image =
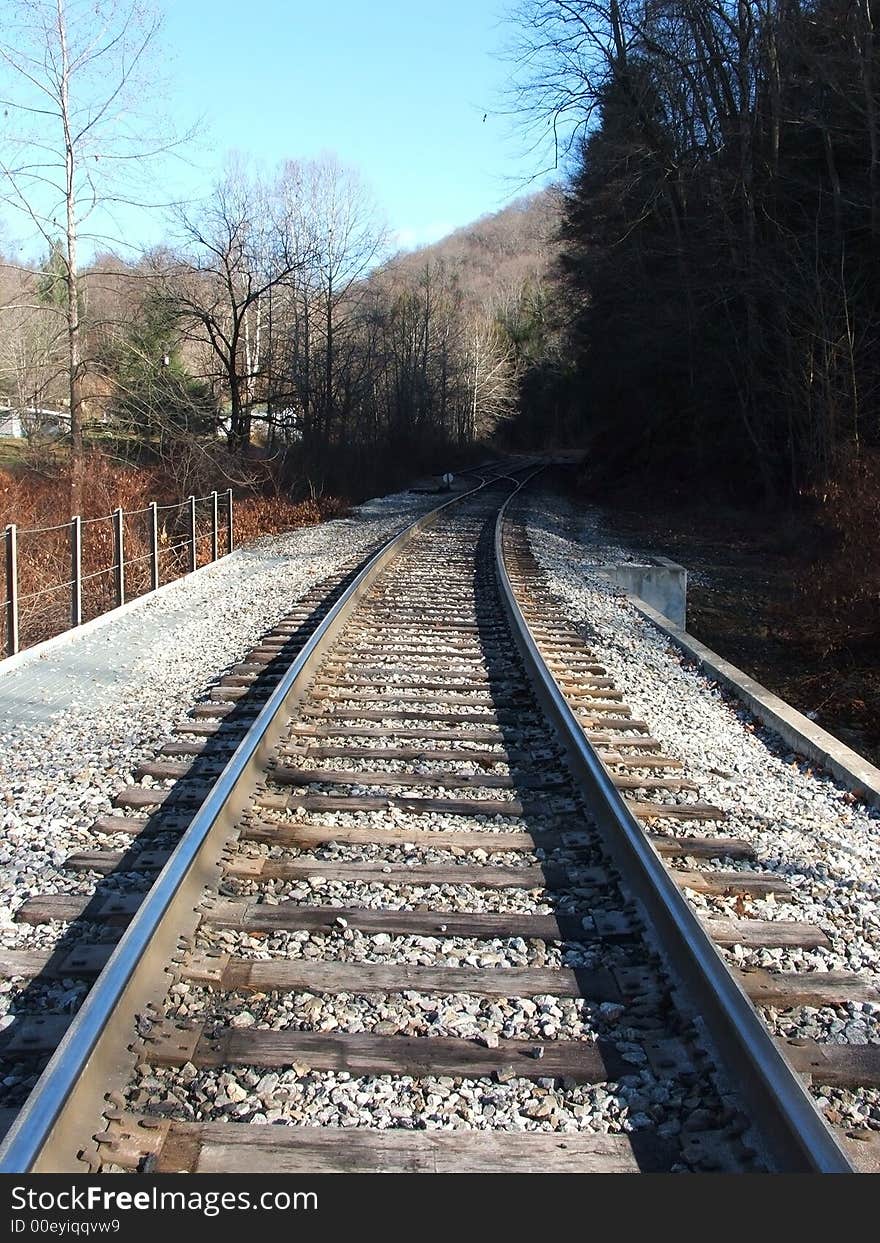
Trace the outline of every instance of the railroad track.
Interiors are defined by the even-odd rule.
[[[825,1004],[866,991],[854,978],[732,973],[718,945],[817,944],[819,929],[780,921],[698,918],[685,893],[759,895],[781,890],[780,880],[754,869],[747,844],[724,836],[722,818],[639,720],[548,597],[524,531],[504,506],[515,485],[503,477],[441,507],[338,582],[316,591],[229,675],[118,798],[119,813],[99,821],[108,846],[68,860],[101,883],[84,897],[33,896],[18,912],[20,920],[71,922],[67,940],[47,953],[3,951],[5,973],[31,977],[35,995],[53,977],[97,978],[76,1016],[26,1016],[6,1035],[5,1057],[49,1059],[2,1147],[2,1169],[190,1172],[384,1170],[608,1171],[772,1168],[832,1171],[852,1169],[857,1142],[828,1128],[806,1089],[810,1074],[859,1083],[876,1074],[870,1047],[779,1045],[761,1022],[754,1005]]]

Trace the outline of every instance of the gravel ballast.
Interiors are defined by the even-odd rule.
[[[829,948],[746,949],[737,945],[726,952],[735,963],[781,970],[851,970],[878,979],[880,968],[880,812],[859,802],[852,793],[793,754],[776,735],[756,721],[740,702],[705,675],[635,609],[621,590],[596,575],[597,566],[633,560],[633,552],[603,538],[598,512],[581,509],[548,494],[535,494],[527,499],[518,514],[526,523],[534,555],[547,576],[547,587],[624,696],[635,717],[645,720],[666,752],[684,761],[686,774],[699,783],[701,799],[721,807],[728,815],[717,831],[749,841],[756,849],[758,867],[786,879],[794,891],[791,899],[746,899],[744,913],[765,919],[800,919],[821,927],[830,938]],[[768,1014],[772,1029],[782,1034],[860,1043],[880,1041],[880,1007],[869,1004]],[[845,1117],[877,1128],[875,1092],[846,1094]],[[738,900],[687,895],[705,915],[735,914]]]
[[[137,764],[153,757],[173,726],[221,674],[244,655],[309,590],[437,504],[436,496],[402,493],[374,500],[359,508],[351,517],[261,540],[178,582],[114,620],[4,672],[0,664],[0,944],[6,947],[47,947],[64,931],[64,925],[31,927],[14,923],[14,912],[29,895],[91,892],[95,878],[65,870],[62,863],[73,852],[106,846],[112,840],[91,830],[95,817],[110,810],[114,794],[133,781]],[[6,1012],[18,992],[14,986],[0,995],[0,1011]]]
[[[435,784],[450,761],[420,761],[405,768],[413,785],[378,779],[401,771],[395,760],[363,767],[357,759],[292,757],[260,784],[253,811],[271,823],[356,829],[364,813],[329,811],[342,789],[369,801],[366,824],[399,827],[408,818],[440,830],[441,841],[379,843],[334,841],[303,847],[244,841],[220,885],[220,897],[307,908],[435,912],[442,920],[392,920],[392,926],[448,930],[442,912],[502,915],[511,933],[530,926],[523,917],[557,911],[584,934],[578,942],[358,933],[348,922],[376,926],[365,914],[318,921],[324,931],[286,930],[269,937],[244,934],[229,913],[199,928],[198,950],[303,961],[306,988],[255,991],[238,975],[242,990],[202,986],[217,975],[183,967],[164,1002],[164,1022],[192,1024],[210,1040],[231,1028],[254,1032],[224,1053],[229,1065],[218,1071],[194,1042],[191,1063],[180,1066],[179,1045],[162,1053],[160,1020],[139,1016],[143,1063],[123,1094],[127,1106],[159,1116],[275,1124],[619,1132],[655,1131],[662,1140],[682,1135],[687,1164],[695,1166],[683,1135],[723,1130],[725,1145],[749,1125],[702,1044],[700,1024],[677,1003],[651,942],[636,935],[617,946],[600,914],[625,912],[629,898],[594,843],[591,813],[570,781],[529,783],[534,765],[559,766],[554,747],[540,746],[544,724],[511,657],[496,723],[507,747],[530,758],[520,783],[515,761],[468,766],[460,778],[514,774],[511,786]],[[289,569],[269,604],[260,596],[245,625],[224,627],[222,656],[211,647],[224,607],[223,592],[187,612],[185,630],[165,627],[155,661],[141,648],[125,646],[126,676],[86,690],[75,710],[19,732],[31,735],[13,773],[14,813],[6,881],[7,921],[0,931],[10,945],[50,944],[65,928],[16,926],[12,904],[32,894],[88,894],[97,882],[96,872],[71,873],[63,864],[70,851],[100,845],[90,825],[210,682],[314,584],[387,533],[373,530],[358,550],[348,543],[335,560],[291,590]],[[286,1051],[284,1071],[276,1074],[259,1033],[324,1033],[343,1048],[347,1036],[463,1039],[495,1049],[506,1039],[527,1040],[538,1063],[550,1041],[607,1041],[615,1053],[601,1085],[538,1073],[520,1077],[505,1056],[491,1075],[472,1080],[440,1075],[442,1059],[417,1076],[405,1072],[415,1063],[397,1053],[396,1074],[365,1074],[363,1058],[349,1074],[326,1069],[320,1041],[274,1041]],[[443,980],[421,992],[393,973],[373,973],[379,988],[334,992],[334,978],[349,990],[365,973],[322,971],[321,963],[406,964],[503,972],[512,966],[597,968],[628,973],[629,983],[596,990],[594,1001],[551,995],[509,996],[443,992]],[[359,723],[422,710],[464,728],[478,707],[459,695],[446,710],[443,686],[413,697],[391,676],[381,711],[364,707],[372,697],[350,689],[331,697],[344,719]],[[423,645],[422,623],[386,624],[386,604],[421,600],[428,585],[424,550],[416,549],[411,560],[392,571],[355,637],[369,651],[389,633]],[[548,851],[494,852],[507,832],[539,827],[587,835],[574,849],[567,839]],[[438,575],[436,590],[467,616],[486,593],[459,589],[454,572]],[[486,833],[486,850],[455,853],[454,832],[468,825]],[[24,1066],[3,1079],[7,1104],[18,1103],[29,1082]],[[493,866],[533,867],[519,882],[477,873]],[[482,648],[491,662],[511,644],[500,629]],[[43,991],[48,1005],[76,1007],[79,996],[58,992]],[[141,782],[141,791],[170,788],[162,768]],[[454,534],[466,556],[475,520],[469,517]],[[323,696],[314,688],[303,715],[324,717]],[[451,559],[457,548],[447,533],[438,548]],[[289,1061],[291,1044],[316,1063]],[[492,621],[498,605],[489,591],[485,618]],[[704,899],[706,910],[725,910],[723,899]],[[431,814],[405,803],[430,798]],[[251,929],[275,923],[264,909]],[[47,833],[45,805],[60,827]],[[47,795],[52,777],[74,771]],[[234,578],[239,610],[244,574]],[[478,927],[495,930],[502,921],[486,919]]]

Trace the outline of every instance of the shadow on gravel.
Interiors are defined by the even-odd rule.
[[[595,1009],[598,1034],[596,1042],[607,1071],[606,1090],[616,1092],[615,1080],[636,1074],[638,1069],[621,1055],[611,1027],[597,1014],[601,1003],[638,1004],[644,1014],[635,1022],[662,1031],[664,1036],[684,1034],[670,1003],[659,961],[645,943],[635,923],[601,925],[602,914],[629,913],[630,907],[617,882],[614,867],[601,848],[588,810],[570,774],[564,754],[534,694],[504,615],[494,569],[494,519],[484,528],[478,548],[478,559],[489,572],[476,574],[477,613],[479,621],[491,689],[500,702],[516,706],[497,715],[523,815],[517,826],[531,833],[539,847],[545,837],[543,869],[546,903],[552,907],[562,944],[563,963],[574,972],[583,999]],[[628,1135],[636,1161],[643,1172],[665,1172],[681,1157],[677,1145],[647,1129],[631,1131]],[[634,992],[621,986],[629,971],[640,981]],[[562,844],[555,836],[560,831],[578,835],[576,842]],[[579,967],[586,957],[590,968]]]

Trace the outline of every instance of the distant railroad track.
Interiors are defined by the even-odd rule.
[[[124,847],[72,855],[67,866],[102,877],[93,896],[31,896],[16,916],[29,922],[70,921],[69,935],[53,950],[0,951],[3,974],[30,978],[34,994],[52,978],[95,978],[76,1017],[25,1015],[4,1034],[4,1056],[47,1063],[6,1138],[0,1158],[3,1171],[280,1172],[450,1170],[592,1171],[690,1169],[847,1171],[858,1147],[827,1125],[806,1088],[810,1074],[839,1085],[878,1082],[877,1048],[774,1041],[754,1006],[820,1005],[875,995],[852,974],[733,972],[716,946],[821,945],[824,933],[801,922],[698,919],[685,893],[761,895],[786,889],[777,877],[752,869],[750,846],[717,831],[723,817],[629,710],[620,692],[552,602],[515,512],[516,479],[498,474],[422,518],[359,567],[313,591],[197,707],[97,827]],[[609,1082],[626,1088],[632,1129],[602,1123]]]

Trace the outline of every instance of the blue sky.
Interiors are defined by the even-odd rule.
[[[401,245],[429,242],[509,201],[541,167],[537,157],[523,155],[525,145],[508,118],[496,116],[510,68],[497,56],[511,36],[503,20],[511,0],[226,0],[158,0],[165,17],[163,41],[170,56],[165,68],[175,109],[183,121],[204,115],[207,131],[193,151],[192,184],[205,186],[229,149],[249,153],[268,165],[287,157],[312,157],[328,151],[357,168],[372,187]]]

